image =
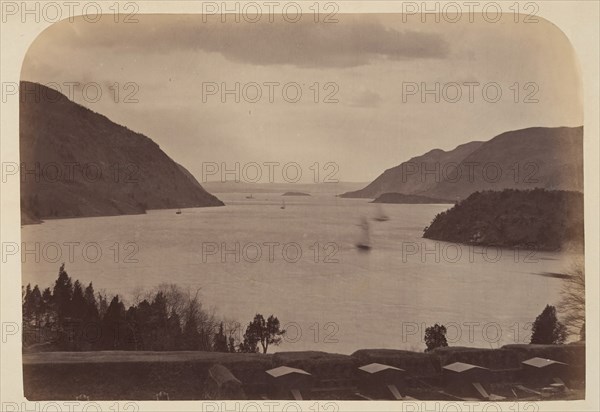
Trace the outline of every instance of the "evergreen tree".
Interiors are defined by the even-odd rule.
[[[162,292],[158,292],[155,296],[150,308],[150,315],[147,327],[149,330],[151,337],[151,343],[152,350],[167,350],[169,345],[168,326],[168,316],[165,296]]]
[[[561,344],[565,342],[567,335],[566,327],[558,321],[555,306],[547,305],[540,315],[538,315],[532,327],[532,331],[531,344]]]
[[[87,307],[87,303],[85,299],[83,290],[80,281],[76,280],[73,285],[73,291],[71,300],[70,311],[70,317],[78,319],[82,319],[86,313]]]
[[[42,292],[42,308],[43,306],[42,320],[44,328],[50,332],[54,325],[54,321],[56,316],[54,307],[53,302],[53,298],[52,293],[49,287]]]
[[[86,309],[86,319],[91,322],[95,322],[99,320],[99,316],[98,305],[92,283],[90,282],[86,288],[84,292],[84,296]]]
[[[71,300],[73,292],[73,288],[71,279],[65,270],[64,262],[59,269],[59,276],[55,283],[53,291],[53,298],[59,324],[61,324],[70,314]]]
[[[102,320],[101,325],[101,348],[109,350],[116,350],[125,349],[126,345],[125,338],[127,327],[125,320],[125,309],[123,304],[117,295],[112,299]]]
[[[23,294],[22,309],[24,323],[30,323],[32,319],[33,315],[33,309],[31,303],[31,284],[27,284],[25,291]]]
[[[97,294],[98,302],[98,306],[99,318],[103,318],[107,311],[108,307],[108,299],[105,293],[102,293],[98,292]]]
[[[29,301],[30,308],[33,318],[33,322],[36,327],[40,326],[43,314],[45,309],[43,299],[40,291],[38,285],[37,285],[32,289]]]

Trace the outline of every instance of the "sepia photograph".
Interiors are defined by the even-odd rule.
[[[14,139],[17,158],[2,158],[3,195],[3,214],[14,207],[16,237],[2,236],[2,259],[21,271],[1,271],[21,286],[10,291],[19,319],[2,318],[3,355],[18,359],[22,401],[2,402],[2,410],[42,410],[53,401],[61,411],[69,401],[81,410],[184,410],[168,401],[196,401],[194,411],[277,410],[421,410],[435,400],[434,410],[543,410],[561,400],[562,410],[584,410],[575,403],[598,398],[589,373],[597,373],[597,287],[586,286],[586,273],[597,286],[597,249],[598,178],[587,169],[597,170],[597,129],[589,128],[589,90],[598,96],[597,84],[585,84],[583,59],[561,27],[543,16],[544,2],[401,2],[392,13],[357,1],[353,10],[335,2],[184,2],[195,11],[164,2],[69,2],[2,2],[3,24],[12,31],[33,12],[44,19],[16,62],[16,81],[2,81],[2,101],[16,108],[3,113],[2,122],[14,120],[14,134],[3,133],[2,140]],[[580,29],[597,33],[597,24]],[[140,407],[142,401],[163,401]]]

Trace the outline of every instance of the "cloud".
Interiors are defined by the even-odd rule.
[[[282,21],[250,23],[229,23],[213,22],[203,23],[200,15],[159,16],[155,15],[139,16],[140,23],[134,24],[117,24],[110,22],[90,24],[82,20],[74,23],[64,21],[41,36],[54,34],[54,39],[70,47],[106,47],[131,51],[142,51],[152,53],[167,53],[174,49],[200,50],[222,54],[227,60],[257,65],[291,65],[299,67],[321,68],[334,67],[340,68],[366,65],[377,59],[401,60],[408,59],[443,58],[448,55],[449,45],[440,34],[411,30],[398,30],[384,26],[374,18],[354,16],[334,24],[318,24],[303,21],[293,24]]]

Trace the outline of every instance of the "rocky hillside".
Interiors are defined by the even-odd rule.
[[[415,157],[393,168],[387,170],[371,183],[364,188],[356,191],[344,193],[339,197],[354,198],[376,198],[385,193],[392,193],[415,194],[423,193],[437,185],[440,180],[435,173],[425,173],[430,170],[435,170],[438,165],[453,164],[458,164],[461,160],[481,146],[484,142],[472,142],[458,146],[453,150],[447,152],[440,149],[435,149],[421,156]]]
[[[486,142],[473,142],[462,145],[451,151],[447,152],[436,149],[422,156],[413,158],[392,169],[387,170],[374,181],[363,189],[346,193],[341,197],[358,197],[375,198],[385,193],[414,194],[443,199],[464,199],[472,193],[483,190],[524,189],[542,188],[556,190],[568,190],[583,191],[583,127],[569,127],[549,128],[535,127],[503,133]]]
[[[524,190],[538,188],[553,190],[567,190],[583,192],[583,127],[575,127],[546,128],[536,127],[504,133],[485,143],[462,160],[463,165],[471,164],[473,172],[470,176],[465,165],[460,179],[445,179],[427,192],[428,196],[445,198],[452,197],[463,199],[475,191],[490,190],[500,190],[511,188]]]
[[[67,99],[64,95],[36,83],[21,82],[20,122],[21,194],[22,224],[28,224],[40,219],[131,214],[144,213],[149,209],[219,206],[224,205],[219,199],[204,190],[194,177],[162,151],[158,145],[149,138],[111,121],[107,118]]]
[[[448,210],[437,215],[429,227],[425,228],[423,237],[436,240],[477,245],[508,247],[516,247],[539,250],[558,250],[565,247],[579,247],[583,245],[584,236],[583,193],[568,191],[550,191],[541,189],[529,190],[518,190],[508,189],[501,191],[487,191],[474,193]]]

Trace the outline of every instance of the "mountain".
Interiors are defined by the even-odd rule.
[[[583,191],[583,127],[567,127],[549,128],[535,127],[503,133],[486,142],[473,142],[462,145],[451,151],[447,152],[436,149],[422,156],[413,158],[402,164],[386,171],[364,189],[354,192],[345,193],[341,197],[360,197],[375,198],[384,193],[393,192],[407,194],[414,194],[443,199],[464,199],[474,192],[485,190],[502,190],[507,188],[522,189],[533,189],[537,187],[546,189]]]
[[[46,218],[101,216],[144,213],[149,209],[219,206],[224,205],[221,201],[206,191],[188,171],[165,154],[156,143],[149,138],[111,121],[105,117],[71,101],[59,92],[36,83],[21,82],[20,121],[21,195],[22,224],[27,224]]]
[[[582,247],[584,238],[584,219],[583,196],[582,192],[538,189],[530,190],[507,189],[502,191],[493,191],[475,192],[448,210],[437,215],[429,226],[425,228],[423,237],[429,239],[483,246],[514,247],[538,250],[556,250],[566,247]]]
[[[440,149],[434,149],[421,156],[415,157],[397,166],[387,170],[363,189],[351,192],[344,193],[339,197],[354,198],[376,198],[385,193],[392,193],[415,194],[422,193],[434,187],[440,180],[436,173],[427,173],[427,171],[435,170],[438,165],[457,164],[464,158],[481,146],[483,142],[475,141],[458,146],[453,150],[447,152]]]
[[[525,189],[543,188],[553,190],[583,191],[583,127],[571,127],[548,128],[536,127],[503,133],[487,142],[462,160],[462,164],[471,166],[473,172],[470,176],[465,165],[461,178],[444,180],[427,192],[429,196],[446,198],[453,196],[462,199],[476,191],[489,190],[502,190],[508,188],[527,190]]]

